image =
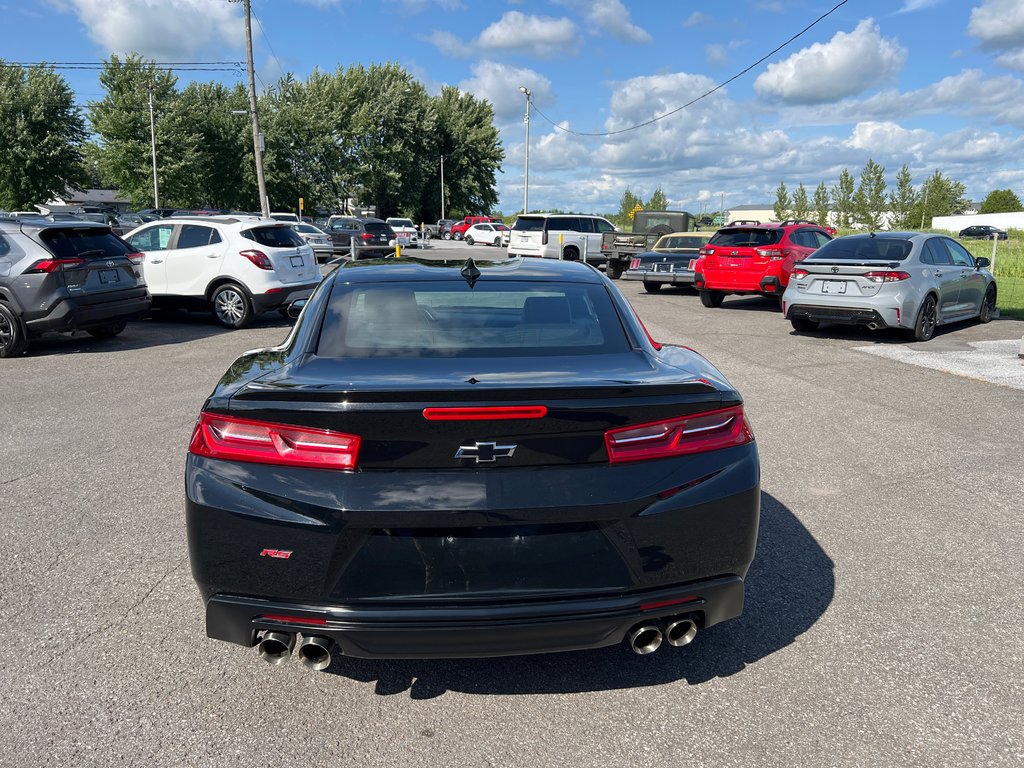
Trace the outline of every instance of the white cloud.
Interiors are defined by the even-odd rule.
[[[906,62],[907,53],[896,40],[883,38],[877,25],[871,18],[861,21],[852,33],[839,32],[827,43],[817,43],[794,54],[783,61],[771,64],[755,81],[754,88],[764,98],[779,98],[788,103],[811,104],[833,101],[862,92],[898,73]]]
[[[427,42],[431,43],[443,53],[450,56],[457,57],[463,57],[472,55],[473,51],[473,44],[462,39],[453,33],[442,30],[434,30],[423,38]]]
[[[553,102],[553,93],[551,80],[531,69],[516,67],[491,61],[481,61],[471,67],[472,77],[459,83],[458,88],[473,95],[490,101],[494,108],[496,122],[499,126],[521,125],[525,107],[525,97],[519,90],[520,86],[525,86],[530,89],[534,103],[543,106]]]
[[[55,7],[74,13],[82,23],[89,37],[107,53],[125,53],[134,51],[161,61],[186,61],[203,55],[224,58],[225,47],[234,51],[244,46],[244,27],[241,18],[241,6],[225,2],[210,2],[206,0],[177,0],[173,4],[162,0],[60,0]]]
[[[579,35],[573,22],[567,18],[555,18],[527,15],[517,11],[510,11],[482,31],[475,41],[475,46],[482,51],[506,51],[536,56],[540,58],[551,58],[567,54],[575,55],[579,47]]]
[[[557,0],[558,4],[576,9],[584,13],[587,20],[591,26],[597,30],[608,33],[621,40],[631,43],[646,44],[652,41],[651,35],[645,30],[632,22],[630,12],[619,0]]]
[[[1010,52],[1001,55],[996,58],[996,63],[1008,69],[1013,69],[1019,71],[1024,72],[1024,49],[1016,51]]]
[[[904,4],[897,13],[907,13],[922,10],[939,4],[943,0],[905,0]]]
[[[987,50],[1006,50],[1024,47],[1024,4],[1018,0],[987,0],[973,10],[966,32],[980,41],[983,48]]]
[[[934,140],[934,135],[927,131],[920,129],[908,130],[894,122],[861,122],[854,127],[851,137],[846,143],[851,148],[867,150],[869,153],[882,152],[892,155],[901,154],[919,156],[930,141]]]
[[[686,28],[709,25],[714,21],[714,17],[708,14],[697,11],[693,11],[682,23],[682,26]]]
[[[724,67],[729,64],[731,60],[729,52],[746,44],[746,41],[731,41],[726,44],[709,44],[705,46],[705,56],[709,63],[715,66]]]

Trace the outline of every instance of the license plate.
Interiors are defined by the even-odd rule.
[[[102,284],[106,284],[119,282],[119,272],[115,269],[99,270],[99,279]]]
[[[291,266],[295,267],[299,267],[303,266],[304,261],[302,256],[292,256],[290,259]]]
[[[665,263],[657,263],[653,265],[653,272],[673,272],[673,265]]]
[[[847,287],[847,281],[825,280],[822,283],[822,293],[835,294],[845,294]]]

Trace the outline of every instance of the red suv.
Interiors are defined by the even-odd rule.
[[[702,303],[707,307],[719,307],[727,294],[755,294],[781,297],[787,286],[793,266],[832,238],[824,228],[813,224],[797,223],[761,223],[735,222],[718,230],[699,254],[694,264],[694,285],[699,290]]]
[[[452,225],[450,231],[452,240],[462,240],[467,229],[477,223],[492,222],[500,222],[500,220],[489,216],[481,215],[476,216],[466,216],[462,221]]]

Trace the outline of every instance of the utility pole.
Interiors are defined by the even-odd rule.
[[[444,175],[444,156],[440,155],[440,180],[441,188],[440,186],[441,202],[441,219],[445,219],[445,198]]]
[[[263,158],[262,135],[260,131],[255,83],[252,42],[251,23],[251,5],[250,0],[243,0],[244,6],[247,65],[250,107],[249,111],[251,116],[257,179],[261,211],[264,218],[269,218],[270,213],[263,164]]]
[[[528,88],[522,86],[518,89],[526,96],[526,108],[524,121],[526,137],[525,144],[525,161],[524,184],[524,195],[523,214],[529,213],[528,204],[529,180],[529,153],[530,141],[529,137],[530,115],[530,101],[532,93]]]
[[[148,104],[151,132],[152,166],[153,178],[154,208],[159,208],[159,199],[157,169],[157,159],[153,97],[152,84],[149,89],[149,97]]]

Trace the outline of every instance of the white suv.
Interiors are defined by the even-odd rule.
[[[162,219],[142,225],[123,236],[135,250],[145,254],[143,265],[146,281],[156,307],[165,306],[211,310],[217,321],[228,328],[241,328],[249,324],[255,316],[269,309],[283,309],[291,301],[309,296],[321,278],[313,250],[288,223],[249,217],[204,217]]]
[[[417,230],[411,219],[405,218],[390,217],[386,219],[386,223],[395,231],[397,243],[405,246],[414,248],[418,247],[418,235]],[[408,243],[404,242],[405,238],[408,238]]]
[[[570,260],[585,260],[596,265],[604,264],[608,258],[601,251],[602,233],[615,231],[615,227],[603,217],[579,214],[530,214],[519,216],[513,225],[508,250],[509,257],[528,256]]]

